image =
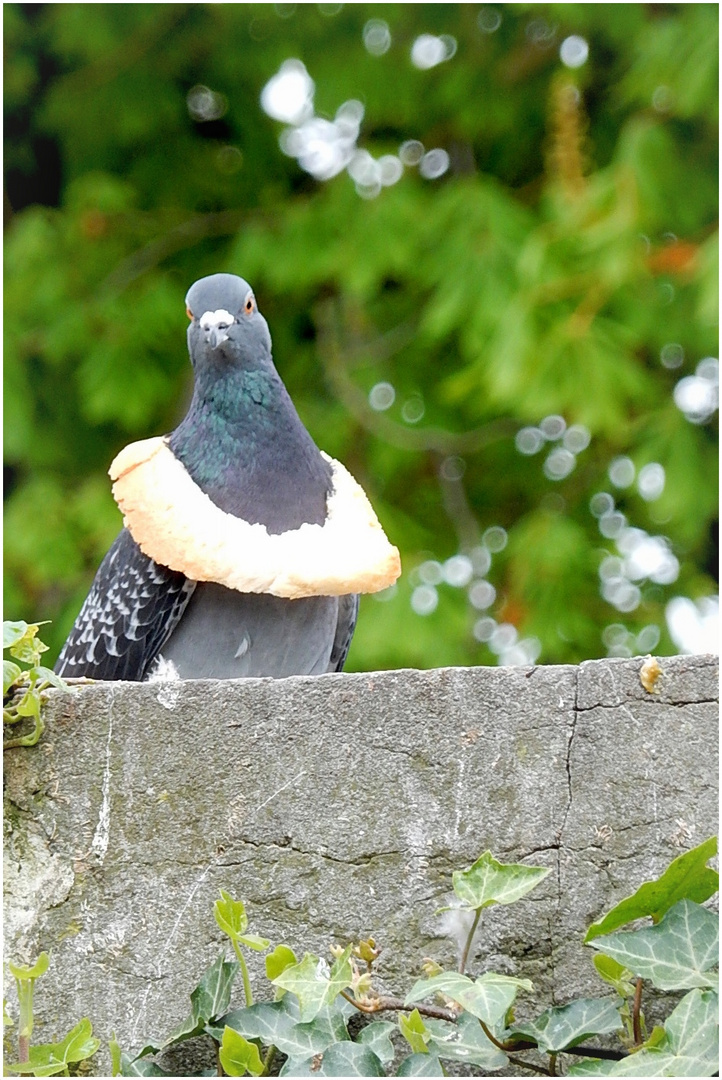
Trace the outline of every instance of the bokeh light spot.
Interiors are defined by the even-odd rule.
[[[292,58],[284,62],[277,73],[265,85],[261,93],[261,104],[266,114],[275,119],[288,124],[298,124],[313,114],[313,99],[315,87],[302,61]]]
[[[545,443],[545,439],[543,434],[539,428],[535,427],[525,427],[518,432],[515,438],[515,445],[517,450],[521,453],[527,455],[532,455],[538,452]]]
[[[226,97],[204,85],[196,85],[188,91],[186,99],[189,113],[193,119],[199,122],[213,121],[221,118],[227,110],[228,104]]]
[[[458,588],[465,587],[471,579],[473,574],[473,565],[469,557],[462,554],[458,554],[453,556],[446,560],[442,567],[443,579],[448,585]]]
[[[560,59],[565,66],[572,69],[578,68],[584,65],[588,58],[589,52],[589,46],[586,40],[582,37],[578,35],[572,35],[564,39],[560,47]]]
[[[363,29],[363,42],[368,52],[373,55],[378,56],[385,54],[391,46],[391,33],[388,25],[384,20],[378,19],[372,19],[367,21]]]
[[[572,472],[576,465],[576,456],[561,445],[553,449],[544,461],[543,470],[548,479],[555,481],[562,480]]]
[[[492,584],[485,580],[476,580],[470,587],[468,593],[468,597],[471,604],[477,610],[485,610],[493,604],[496,598],[496,590]]]
[[[422,70],[429,69],[449,59],[455,54],[457,47],[456,39],[449,35],[436,36],[429,34],[422,34],[417,37],[412,45],[411,58],[413,65]]]
[[[448,153],[443,148],[435,148],[425,153],[419,164],[419,172],[427,179],[436,179],[445,173],[448,169],[450,161]]]
[[[413,166],[418,165],[424,155],[425,149],[423,145],[419,140],[404,140],[399,149],[399,157],[402,163],[407,166]]]
[[[502,15],[497,9],[489,6],[483,6],[478,13],[477,18],[477,24],[479,28],[483,33],[490,34],[494,33],[501,26],[502,20]]]
[[[437,591],[433,586],[427,585],[421,585],[414,588],[411,598],[411,607],[416,614],[423,616],[429,615],[435,611],[438,605],[438,595]]]
[[[390,408],[393,404],[395,400],[395,390],[392,384],[383,380],[374,385],[369,393],[369,403],[372,409],[376,411],[384,411]]]
[[[665,485],[665,471],[663,466],[658,463],[649,463],[641,468],[637,480],[637,487],[639,492],[643,499],[650,502],[657,499],[662,495]]]
[[[681,366],[684,361],[684,349],[679,343],[667,343],[662,348],[660,354],[660,361],[664,367],[671,369],[675,369]]]
[[[634,482],[636,471],[635,466],[631,458],[624,456],[619,456],[610,463],[608,470],[608,476],[613,485],[618,488],[625,488],[630,486]]]
[[[506,547],[508,540],[508,535],[505,529],[500,526],[491,526],[484,531],[482,538],[482,542],[489,552],[493,553],[497,553],[501,551]]]

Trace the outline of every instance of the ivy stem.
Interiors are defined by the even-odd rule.
[[[465,945],[459,964],[459,973],[463,975],[465,971],[474,936],[478,926],[481,915],[481,908],[476,908],[475,915]]]
[[[402,999],[387,997],[379,997],[372,1000],[360,1002],[345,991],[340,991],[341,996],[357,1009],[362,1012],[367,1014],[385,1011],[403,1011],[410,1012],[417,1008],[419,1013],[434,1019],[445,1020],[454,1023],[458,1018],[458,1013],[452,1010],[436,1006],[426,1005],[422,1003],[406,1005]]]
[[[556,1069],[557,1053],[549,1053],[549,1069],[548,1071],[550,1076],[554,1076],[558,1075]]]
[[[268,1076],[276,1055],[276,1049],[275,1045],[270,1045],[267,1050],[263,1060],[263,1069],[260,1075],[263,1076]]]
[[[240,947],[237,942],[233,939],[233,947],[240,966],[243,982],[246,1005],[249,1008],[253,1003],[253,997],[248,969]]]
[[[643,980],[640,976],[636,981],[632,1014],[634,1043],[636,1047],[642,1043],[641,1025],[640,1018]]]

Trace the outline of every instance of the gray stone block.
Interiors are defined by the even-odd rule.
[[[224,944],[211,910],[221,886],[246,902],[254,931],[303,951],[326,953],[330,944],[373,935],[384,948],[379,971],[389,992],[403,994],[429,954],[449,966],[457,961],[454,919],[434,914],[451,894],[451,874],[490,848],[497,858],[553,868],[543,885],[518,905],[485,911],[470,967],[531,977],[537,990],[527,1006],[519,1000],[518,1015],[602,989],[581,940],[588,923],[687,848],[717,831],[717,658],[662,657],[663,674],[651,695],[639,682],[640,660],[605,660],[564,667],[446,669],[227,682],[100,684],[48,697],[45,734],[37,747],[5,753],[5,956],[23,962],[52,949],[52,966],[38,988],[36,1039],[57,1038],[85,1014],[104,1043],[114,1030],[126,1050],[165,1035],[188,1011],[188,992]],[[264,960],[254,953],[253,969],[260,980]]]

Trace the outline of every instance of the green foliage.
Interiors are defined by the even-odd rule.
[[[50,961],[49,955],[43,951],[33,965],[21,965],[9,962],[8,967],[15,981],[19,1008],[18,1039],[18,1061],[4,1066],[10,1073],[37,1076],[69,1075],[69,1066],[85,1061],[93,1056],[100,1046],[100,1041],[92,1035],[92,1024],[86,1017],[77,1023],[61,1042],[31,1045],[30,1041],[34,1025],[33,1000],[35,981],[47,971]],[[6,639],[11,635],[11,631],[6,631]],[[28,635],[31,642],[34,635]]]
[[[44,723],[41,716],[42,692],[49,687],[66,688],[67,684],[50,669],[40,664],[40,657],[49,648],[37,636],[40,624],[29,624],[23,621],[5,621],[3,625],[3,648],[14,660],[3,659],[3,723],[9,725],[14,725],[30,718],[34,724],[30,732],[4,740],[3,748],[35,745],[44,730]]]
[[[713,838],[677,859],[655,882],[648,882],[641,896],[680,897],[650,929],[598,934],[593,941],[596,971],[617,991],[614,997],[578,999],[549,1009],[522,1023],[513,1019],[517,992],[533,993],[531,981],[486,971],[472,979],[461,971],[444,971],[430,961],[424,966],[428,976],[414,984],[403,1002],[373,988],[378,949],[372,940],[332,949],[333,965],[308,952],[299,963],[288,946],[278,944],[266,959],[271,985],[284,989],[283,997],[227,1011],[238,963],[228,964],[219,956],[192,995],[193,1015],[168,1038],[130,1058],[113,1043],[114,1075],[167,1075],[149,1057],[191,1036],[207,1034],[218,1044],[220,1061],[227,1075],[267,1075],[278,1052],[286,1057],[280,1076],[445,1076],[444,1063],[475,1065],[489,1072],[504,1069],[512,1061],[546,1071],[525,1056],[532,1050],[547,1059],[549,1075],[556,1075],[559,1054],[581,1060],[565,1069],[568,1075],[709,1076],[717,1070],[718,1007],[715,974],[718,916],[690,898],[711,893],[707,861],[716,850]],[[487,851],[469,868],[454,874],[454,890],[478,913],[490,903],[515,903],[544,879],[544,869],[500,863]],[[691,989],[670,1013],[665,1023],[645,1037],[638,975],[660,989]],[[235,944],[248,925],[244,905],[223,891],[213,910],[220,925]],[[626,1049],[599,1059],[586,1041],[618,1032]],[[397,1023],[374,1019],[351,1038],[347,1021],[356,1010],[366,1014],[397,1013]],[[619,904],[606,918],[619,927]],[[394,1074],[388,1071],[403,1046],[402,1057]],[[474,920],[464,953],[466,957],[477,926]],[[367,967],[362,975],[356,964],[357,958]],[[640,918],[632,905],[630,920]]]
[[[683,898],[702,903],[717,892],[719,887],[719,873],[706,864],[717,854],[717,838],[713,837],[675,859],[660,878],[643,884],[632,896],[624,899],[605,915],[604,919],[591,924],[584,941],[589,942],[601,934],[608,934],[620,927],[638,918],[650,916],[656,924],[668,910]]]
[[[462,903],[462,907],[476,910],[495,904],[512,904],[536,887],[551,871],[547,868],[528,867],[522,864],[503,864],[494,859],[490,851],[486,851],[469,869],[462,871],[454,871],[452,878],[454,891]]]
[[[715,5],[494,5],[500,24],[490,32],[478,5],[300,5],[24,5],[4,4],[8,222],[5,285],[6,611],[49,612],[53,655],[69,630],[95,570],[121,524],[104,470],[123,443],[171,429],[181,417],[191,374],[185,357],[183,295],[196,277],[219,270],[237,271],[252,282],[272,331],[277,364],[316,441],[358,475],[402,555],[405,574],[395,592],[364,601],[348,669],[529,661],[574,662],[600,655],[675,651],[665,620],[666,603],[676,595],[701,598],[714,590],[710,533],[717,501],[714,418],[692,423],[673,402],[673,391],[717,346],[717,9]],[[300,57],[315,83],[315,112],[330,118],[345,100],[365,102],[359,145],[378,159],[412,138],[450,153],[450,168],[434,181],[408,166],[399,182],[363,199],[346,173],[315,181],[278,148],[279,126],[259,106],[260,91],[288,57]],[[631,527],[660,540],[679,564],[665,575],[648,570],[617,594],[599,570],[629,556],[619,549]],[[616,457],[664,469],[664,488],[647,499],[634,481],[617,489],[607,471]],[[458,46],[452,59],[424,71],[409,62],[411,45],[421,33],[451,35]],[[186,94],[200,83],[222,97],[217,120],[193,119]],[[563,68],[558,45],[571,33],[586,36],[590,58],[580,69]],[[371,18],[386,21],[392,44],[381,56],[364,47],[364,28]],[[607,492],[621,517],[615,535],[589,510],[593,495]],[[396,399],[385,411],[372,408],[368,394],[380,381],[393,384]],[[562,416],[567,432],[539,437],[539,424],[547,416]],[[514,439],[525,426],[535,429],[538,449],[519,452]],[[449,557],[470,559],[455,577]]]

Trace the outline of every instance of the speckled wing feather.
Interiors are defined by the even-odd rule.
[[[178,622],[195,588],[195,583],[182,574],[162,566],[143,554],[127,530],[122,529],[100,566],[88,595],[55,666],[56,672],[66,678],[85,677],[103,680],[142,681],[167,638]]]
[[[339,597],[339,606],[337,627],[329,661],[328,672],[338,672],[342,670],[348,653],[358,617],[359,603],[359,594],[350,594]]]

